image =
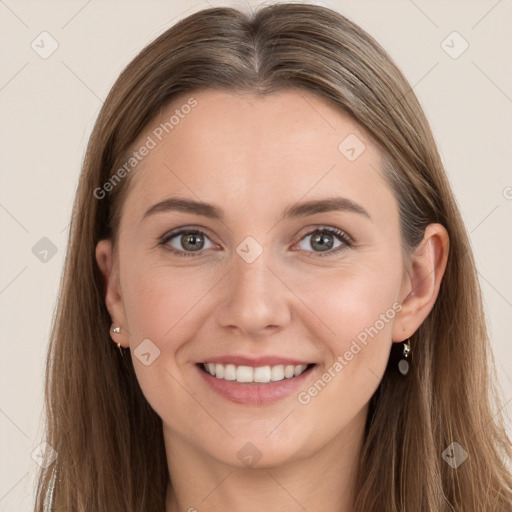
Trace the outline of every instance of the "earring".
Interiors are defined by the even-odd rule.
[[[409,363],[407,359],[411,351],[409,340],[409,337],[403,344],[403,356],[401,360],[400,360],[398,364],[398,368],[400,372],[404,376],[408,374],[409,368]]]
[[[112,326],[111,330],[113,334],[118,334],[121,332],[121,328],[118,326]],[[120,343],[118,343],[116,344],[122,356],[124,356],[124,349],[122,348]]]

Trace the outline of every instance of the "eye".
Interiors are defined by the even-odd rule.
[[[318,254],[318,256],[329,256],[345,249],[352,245],[352,239],[345,233],[337,228],[323,227],[310,232],[299,241],[299,248],[309,252],[320,253],[326,253],[324,254]],[[308,245],[314,249],[313,251],[309,251]],[[311,240],[307,241],[308,237]]]
[[[328,227],[321,227],[309,233],[302,238],[298,245],[299,249],[314,253],[320,257],[329,256],[352,246],[352,240],[350,236],[344,232],[336,228]],[[204,231],[198,229],[185,228],[169,233],[163,236],[159,243],[171,252],[179,256],[199,256],[203,254],[203,250],[219,247],[211,241]],[[312,252],[307,246],[307,245],[314,248]],[[310,238],[309,242],[306,241]]]
[[[195,229],[183,229],[165,235],[159,243],[175,254],[181,256],[196,256],[202,254],[202,249],[208,249],[218,247],[212,243],[203,231]]]

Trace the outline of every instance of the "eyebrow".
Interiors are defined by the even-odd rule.
[[[284,210],[282,217],[284,219],[309,216],[319,213],[324,213],[334,211],[342,211],[354,213],[362,215],[371,220],[369,213],[359,204],[347,198],[339,197],[324,198],[326,199],[308,201],[291,205]],[[148,209],[143,216],[143,220],[155,214],[165,212],[174,211],[178,211],[220,220],[224,219],[224,213],[220,208],[212,204],[185,198],[171,197],[157,203]]]

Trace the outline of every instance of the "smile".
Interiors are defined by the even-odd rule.
[[[313,364],[307,364],[291,365],[279,364],[260,366],[255,366],[203,362],[195,365],[203,381],[211,391],[234,403],[246,405],[265,405],[287,397],[295,393],[304,386],[305,379],[309,379],[317,365]]]
[[[311,365],[282,365],[253,367],[249,366],[229,364],[225,365],[212,363],[203,363],[203,367],[205,371],[216,378],[231,381],[236,381],[240,383],[264,383],[275,382],[299,376]]]

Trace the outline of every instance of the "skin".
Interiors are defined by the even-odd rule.
[[[142,392],[163,421],[166,452],[171,479],[167,494],[166,511],[334,511],[352,512],[353,488],[369,401],[384,375],[392,342],[400,342],[414,334],[434,305],[446,264],[449,242],[446,230],[439,224],[430,225],[408,265],[402,256],[398,211],[395,198],[379,171],[381,156],[369,137],[354,121],[308,92],[283,91],[264,97],[210,90],[193,94],[199,104],[143,159],[132,175],[120,222],[118,252],[114,258],[110,240],[99,241],[95,257],[106,281],[106,304],[121,333],[112,335],[113,341],[129,348]],[[232,403],[208,388],[199,377],[195,363],[220,355],[291,356],[317,364],[301,391],[306,390],[347,351],[357,336],[395,304],[403,307],[307,405],[299,403],[296,393],[268,405],[251,406]],[[332,211],[282,220],[283,209],[299,202],[341,195],[361,205],[371,218],[349,211]],[[181,227],[202,228],[206,234],[202,256],[180,257],[157,243],[164,234]],[[223,221],[184,212],[166,211],[142,218],[151,206],[171,196],[206,201],[224,209]],[[356,241],[335,254],[333,250],[344,243],[328,234],[335,246],[327,257],[312,241],[314,230],[331,226],[347,233]],[[337,148],[347,135],[354,134],[366,145],[358,159],[350,162]],[[253,263],[246,262],[235,250],[248,235],[254,238],[264,251]],[[147,338],[159,348],[161,354],[146,367],[133,352]],[[185,96],[163,111],[133,145],[139,148],[154,128],[188,100]],[[256,465],[248,468],[236,455],[250,441],[262,456]],[[184,251],[179,235],[166,245]]]

